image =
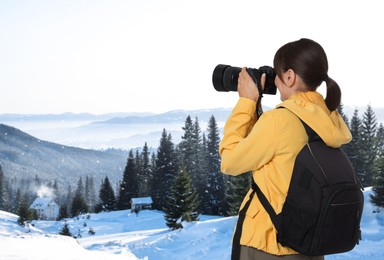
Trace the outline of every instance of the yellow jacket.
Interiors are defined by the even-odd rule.
[[[309,125],[324,141],[328,146],[339,147],[351,140],[351,133],[338,112],[330,112],[327,107],[322,96],[317,92],[310,91],[296,94],[278,105],[290,109],[273,109],[264,113],[258,120],[256,116],[256,103],[248,99],[240,98],[225,125],[223,138],[219,148],[221,157],[221,172],[232,175],[238,175],[252,170],[253,178],[273,207],[277,214],[281,212],[287,193],[296,156],[307,141],[307,135],[303,126],[297,116]],[[256,248],[271,254],[279,255],[296,254],[294,250],[284,247],[277,242],[275,229],[268,214],[264,209],[255,195],[246,213],[240,244]],[[241,209],[249,197],[251,189],[244,199]]]

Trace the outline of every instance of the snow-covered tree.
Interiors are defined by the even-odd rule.
[[[64,219],[69,217],[68,210],[68,208],[66,204],[62,204],[61,206],[60,204],[59,210],[59,214],[57,219],[60,220]]]
[[[185,121],[185,125],[181,129],[184,130],[184,134],[182,136],[182,140],[179,144],[177,148],[178,154],[180,158],[180,164],[183,165],[190,176],[192,185],[196,190],[200,199],[204,200],[206,193],[208,175],[207,168],[206,148],[202,138],[201,130],[198,118],[196,117],[194,123],[190,116],[188,116]],[[199,211],[205,211],[205,205],[201,203]]]
[[[29,197],[27,193],[25,193],[22,198],[21,203],[20,201],[20,206],[17,213],[18,213],[19,217],[18,220],[18,224],[22,226],[25,226],[27,221],[32,219],[31,214],[31,213],[29,210],[30,202]]]
[[[89,209],[87,204],[85,200],[84,191],[84,185],[81,177],[80,176],[75,194],[72,200],[70,212],[71,212],[71,216],[73,217],[77,216],[81,214],[87,213]]]
[[[193,136],[194,144],[193,142],[194,150],[194,156],[193,160],[196,179],[192,184],[196,189],[196,191],[199,197],[203,197],[206,192],[207,184],[208,180],[207,157],[206,158],[207,152],[203,142],[199,120],[196,116],[193,126]]]
[[[139,192],[141,197],[146,197],[150,196],[151,191],[150,190],[150,184],[152,180],[153,165],[151,164],[150,157],[149,149],[147,143],[146,141],[141,152],[141,170],[142,176],[141,181],[140,192]]]
[[[178,144],[178,157],[179,155],[181,165],[185,165],[184,166],[190,175],[193,183],[196,178],[196,172],[194,158],[195,151],[194,128],[193,122],[190,116],[188,115],[185,121],[185,123],[182,129],[184,133],[181,137],[182,141]]]
[[[15,194],[12,198],[12,202],[9,208],[9,211],[13,213],[17,213],[18,209],[19,209],[20,205],[22,199],[21,190],[18,188]]]
[[[384,206],[384,157],[381,157],[377,162],[377,170],[373,180],[374,185],[372,189],[373,190],[373,194],[371,194],[370,199],[373,204],[379,207],[383,208]]]
[[[167,226],[173,229],[178,229],[183,227],[182,224],[183,221],[189,222],[198,220],[198,213],[196,212],[198,205],[197,195],[194,191],[191,185],[191,181],[189,176],[186,170],[181,170],[174,180],[172,185],[170,194],[166,198],[165,204],[163,208],[164,213],[165,213],[164,217],[166,221]]]
[[[362,154],[362,122],[360,118],[359,117],[359,113],[358,109],[355,109],[352,117],[350,123],[350,130],[352,135],[352,139],[350,143],[348,145],[348,149],[345,150],[354,168],[360,179],[363,179],[363,164],[362,159],[363,161]]]
[[[225,176],[221,173],[220,168],[221,159],[219,153],[220,136],[215,117],[212,115],[209,120],[207,130],[207,169],[208,181],[205,188],[206,190],[206,194],[204,204],[206,205],[205,210],[205,214],[216,215],[225,215],[225,193],[226,189],[224,180]]]
[[[85,200],[89,208],[90,212],[93,212],[95,206],[97,202],[95,187],[93,178],[88,176],[86,176],[85,187]]]
[[[373,185],[373,177],[375,174],[375,169],[374,165],[377,158],[377,144],[376,135],[377,125],[375,113],[370,105],[368,105],[366,110],[363,115],[362,128],[361,144],[362,150],[361,149],[362,159],[362,167],[363,165],[362,174],[362,181],[365,186],[369,186]]]
[[[65,222],[64,226],[63,227],[59,233],[59,234],[64,236],[68,236],[72,237],[72,233],[70,231],[68,223]]]
[[[0,210],[8,210],[8,197],[6,183],[6,179],[1,166],[0,164]]]
[[[137,174],[137,170],[136,168],[134,155],[132,150],[130,150],[129,153],[126,166],[124,172],[122,182],[121,181],[119,192],[117,204],[117,209],[122,210],[129,209],[131,206],[131,202],[130,202],[132,198],[138,197],[139,191],[139,186]]]
[[[380,123],[379,127],[376,133],[377,147],[378,157],[380,158],[384,156],[384,127],[382,123]]]
[[[165,203],[165,199],[169,193],[169,188],[171,185],[174,178],[177,173],[177,160],[174,145],[171,134],[168,134],[164,128],[162,134],[160,141],[160,145],[157,150],[156,158],[155,163],[155,168],[151,185],[151,193],[153,201],[153,208],[161,210]]]
[[[112,187],[108,177],[106,176],[102,183],[100,188],[99,195],[100,203],[95,207],[96,212],[108,211],[112,211],[116,209],[116,198]]]

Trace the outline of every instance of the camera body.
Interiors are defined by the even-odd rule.
[[[213,84],[215,89],[220,92],[237,91],[238,79],[241,68],[237,67],[233,67],[229,65],[220,64],[215,67],[213,72],[212,79]],[[247,68],[247,71],[255,82],[259,88],[260,86],[260,79],[262,74],[265,73],[266,75],[266,80],[262,94],[267,94],[276,95],[277,88],[274,82],[276,74],[273,68],[269,66],[263,66],[258,69],[254,68]]]

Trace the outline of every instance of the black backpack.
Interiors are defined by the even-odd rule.
[[[277,215],[264,195],[253,180],[252,187],[264,207],[269,214],[277,232],[277,239],[283,246],[287,246],[304,255],[315,256],[346,252],[353,249],[361,238],[360,224],[363,208],[364,199],[361,184],[348,158],[341,148],[334,148],[327,146],[319,136],[304,122],[300,119],[308,135],[308,142],[297,155],[287,196],[281,213]]]

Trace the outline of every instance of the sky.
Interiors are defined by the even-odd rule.
[[[219,217],[201,215],[198,222],[182,223],[184,229],[171,231],[166,227],[163,212],[152,210],[143,210],[137,216],[128,210],[91,214],[89,218],[84,216],[60,221],[34,221],[34,227],[30,227],[31,231],[27,233],[27,228],[20,227],[17,223],[18,216],[0,210],[0,259],[25,260],[69,260],[121,260],[125,259],[138,260],[202,259],[220,259],[225,260],[230,259],[232,237],[237,217]],[[362,235],[362,241],[351,251],[345,253],[326,256],[325,260],[384,260],[384,253],[382,249],[384,245],[384,212],[372,212],[377,208],[369,202],[369,197],[372,192],[371,188],[365,188],[365,197],[364,210],[361,223]],[[81,238],[76,240],[72,238],[58,235],[65,223],[67,223],[73,235],[81,234]],[[93,236],[88,233],[91,228],[95,232]]]
[[[304,38],[310,38],[320,43],[327,53],[329,64],[329,76],[338,82],[342,90],[342,103],[346,105],[382,107],[381,87],[383,83],[377,75],[381,75],[384,56],[382,30],[384,18],[379,0],[322,1],[286,0],[257,1],[253,0],[160,0],[77,0],[55,1],[45,0],[25,1],[12,1],[0,0],[0,87],[1,91],[0,114],[55,114],[68,112],[101,114],[115,112],[144,112],[161,113],[173,110],[185,110],[234,107],[239,94],[216,92],[212,85],[212,72],[217,64],[228,64],[232,66],[257,68],[264,65],[272,65],[273,57],[277,49],[288,42]],[[280,102],[279,94],[275,96],[264,96],[262,104],[273,107]],[[319,90],[324,94],[324,85]]]

